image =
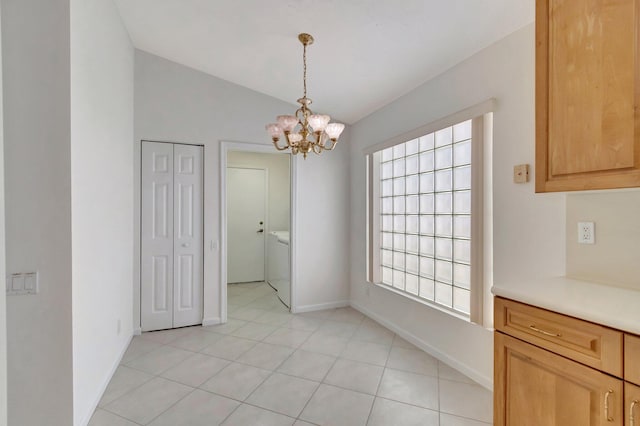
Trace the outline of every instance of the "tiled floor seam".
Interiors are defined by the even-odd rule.
[[[101,409],[119,418],[123,419],[136,425],[144,426],[144,424],[142,424],[130,419],[118,414],[103,407],[97,407],[95,411],[93,415],[91,416],[95,415],[95,412],[96,412]]]
[[[302,409],[298,415],[297,420],[306,421],[306,420],[299,418],[307,407],[309,403],[313,398],[322,384],[324,383],[324,381],[329,373],[334,367],[340,356],[336,356],[331,366],[327,371],[323,377],[309,399],[307,401]]]

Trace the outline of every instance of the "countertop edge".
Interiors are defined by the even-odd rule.
[[[508,285],[500,284],[494,284],[491,291],[494,295],[528,304],[631,333],[640,334],[640,291],[563,277],[550,277],[514,282]]]

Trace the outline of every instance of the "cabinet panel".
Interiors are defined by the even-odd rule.
[[[640,103],[639,45],[638,16],[640,5],[639,0],[537,0],[536,20],[536,192],[640,186],[640,115],[637,107]]]
[[[495,298],[495,329],[524,340],[589,366],[594,367],[618,377],[622,377],[622,349],[623,333],[609,328],[528,305],[500,298]]]
[[[626,382],[625,385],[625,426],[640,426],[640,387],[631,384]]]
[[[635,335],[625,334],[625,347],[624,362],[625,380],[640,385],[640,337]],[[640,419],[637,425],[640,426]]]
[[[622,425],[623,382],[600,372],[512,337],[496,332],[495,337],[494,424],[498,426],[608,426]]]

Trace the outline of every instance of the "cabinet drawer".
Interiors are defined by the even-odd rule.
[[[609,328],[528,305],[498,297],[495,301],[495,329],[584,364],[621,378],[623,363],[623,333]]]
[[[632,382],[640,386],[640,337],[635,335],[625,334],[624,366],[624,372],[625,380]],[[640,414],[639,412],[638,422],[638,426],[640,426]]]

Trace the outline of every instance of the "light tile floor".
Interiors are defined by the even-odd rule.
[[[149,333],[134,337],[90,422],[90,426],[165,425],[358,425],[485,426],[492,422],[492,394],[460,373],[437,360],[355,310],[344,308],[293,315],[281,304],[272,288],[265,283],[234,284],[228,287],[228,322],[223,325],[204,327],[197,326]]]

